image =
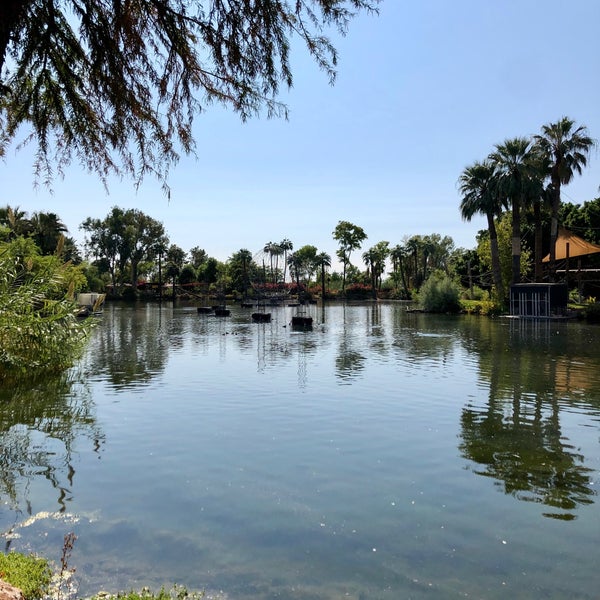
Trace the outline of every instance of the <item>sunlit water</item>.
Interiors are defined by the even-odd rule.
[[[309,306],[315,325],[311,332],[292,332],[289,322],[297,308],[272,308],[272,323],[251,323],[251,310],[233,307],[230,318],[201,315],[193,308],[166,305],[108,306],[82,360],[66,378],[1,393],[0,526],[7,548],[40,552],[59,562],[63,536],[72,530],[78,537],[68,564],[73,567],[80,594],[178,583],[232,600],[312,600],[430,598],[597,598],[600,590],[598,476],[600,465],[600,329],[578,323],[532,322],[472,317],[443,317],[407,312],[401,304]]]

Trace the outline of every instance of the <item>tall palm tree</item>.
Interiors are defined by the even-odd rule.
[[[524,137],[515,137],[495,146],[496,150],[489,155],[488,159],[496,164],[497,172],[497,184],[499,193],[510,202],[512,214],[512,283],[519,283],[521,268],[520,262],[521,254],[521,209],[526,199],[530,197],[533,187],[538,187],[535,179],[536,167],[535,161],[536,157],[531,139]]]
[[[328,253],[324,252],[320,252],[315,258],[315,265],[321,269],[321,289],[322,301],[324,301],[326,292],[325,281],[325,276],[326,268],[331,267],[331,257]]]
[[[271,276],[271,281],[273,282],[274,281],[273,276],[273,258],[274,254],[273,251],[275,246],[277,245],[270,241],[264,245],[263,250],[264,253],[269,255],[270,268]],[[264,268],[264,261],[263,263],[263,270]]]
[[[288,261],[287,263],[288,252],[291,252],[293,249],[293,243],[289,239],[285,238],[278,244],[279,248],[283,251],[284,257],[284,264],[283,281],[285,284],[286,278]]]
[[[275,258],[274,279],[274,283],[278,283],[278,272],[279,257],[283,255],[284,252],[280,245],[273,243],[271,249],[271,253]]]
[[[39,211],[41,212],[34,212],[31,218],[31,225],[33,238],[40,249],[43,255],[48,255],[53,254],[56,250],[59,239],[69,230],[56,213]]]
[[[362,258],[367,268],[367,273],[371,281],[372,295],[375,299],[377,295],[376,288],[376,268],[375,266],[377,258],[377,254],[376,250],[373,246],[362,254]]]
[[[553,277],[555,273],[555,247],[558,234],[558,216],[561,200],[561,185],[570,183],[575,173],[581,174],[587,163],[587,157],[595,142],[588,134],[586,126],[575,127],[575,121],[567,117],[564,117],[557,122],[543,125],[541,134],[535,135],[534,139],[537,149],[546,156],[549,164],[549,175],[552,193],[552,206],[550,252],[550,269]]]
[[[500,263],[497,232],[494,219],[499,216],[505,207],[496,187],[496,165],[488,159],[482,162],[476,162],[472,165],[464,169],[459,179],[459,189],[462,196],[460,210],[463,220],[470,221],[477,213],[486,216],[490,240],[493,281],[499,298],[504,301],[504,288]]]
[[[398,273],[402,284],[405,298],[409,298],[409,294],[404,265],[408,252],[407,247],[399,244],[390,249],[390,255],[392,262],[393,275],[397,286]]]

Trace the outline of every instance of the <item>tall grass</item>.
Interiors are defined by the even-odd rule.
[[[68,281],[70,265],[64,263],[57,257],[41,257],[36,254],[35,247],[17,240],[0,244],[0,384],[23,375],[31,376],[48,372],[58,372],[70,366],[81,349],[91,324],[78,319],[73,284]]]

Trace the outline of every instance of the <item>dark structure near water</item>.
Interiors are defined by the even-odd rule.
[[[512,285],[510,289],[510,312],[511,316],[527,318],[542,318],[565,317],[567,313],[568,293],[568,289],[566,283],[523,283]]]

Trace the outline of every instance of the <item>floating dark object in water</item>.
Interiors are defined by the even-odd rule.
[[[213,308],[208,306],[200,306],[202,307],[197,307],[197,312],[200,314],[207,314],[213,312]]]
[[[230,315],[230,310],[224,307],[218,307],[214,309],[215,316],[226,317]]]
[[[259,312],[257,312],[252,314],[252,320],[256,322],[270,322],[271,320],[271,313]]]
[[[253,303],[251,302],[247,302],[243,301],[242,303],[241,301],[241,307],[246,308],[251,308],[253,307]]]
[[[313,319],[309,316],[293,316],[291,323],[293,330],[312,330]]]

